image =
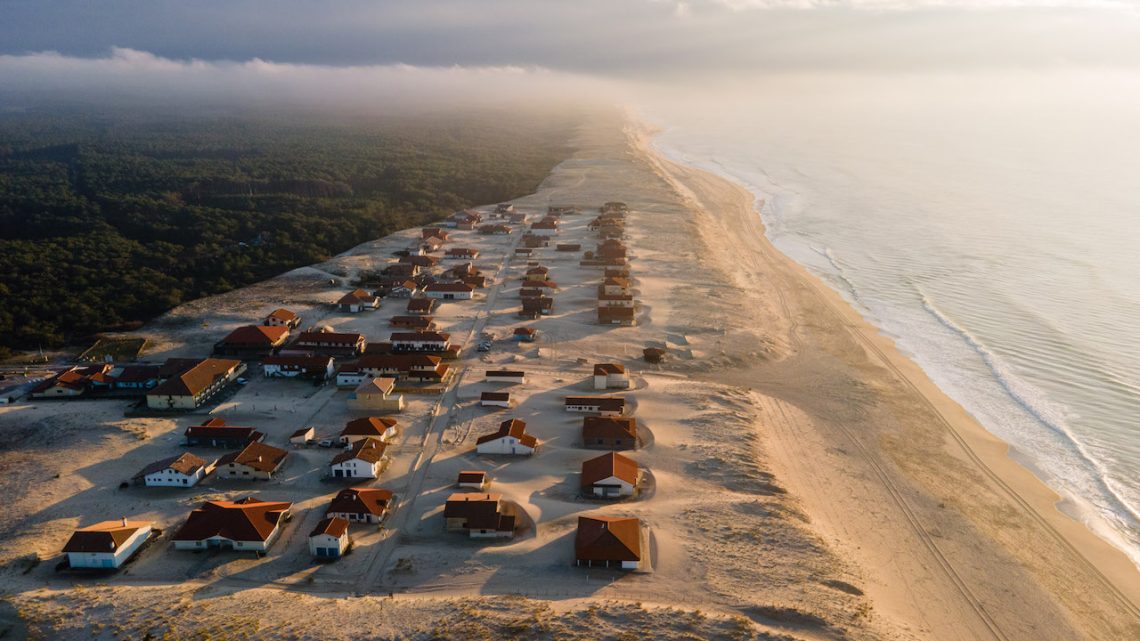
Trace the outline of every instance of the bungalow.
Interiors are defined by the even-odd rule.
[[[471,299],[473,296],[474,287],[465,283],[433,283],[426,286],[423,291],[428,298],[447,300]]]
[[[387,466],[389,459],[385,454],[387,444],[376,438],[369,437],[355,441],[351,448],[335,456],[330,463],[330,475],[334,478],[377,478]]]
[[[624,295],[630,293],[630,283],[628,279],[621,277],[605,277],[599,295]]]
[[[399,264],[411,265],[419,270],[426,269],[433,267],[439,263],[440,259],[434,256],[418,254],[411,254],[403,256],[399,259]]]
[[[184,453],[176,456],[165,458],[150,464],[137,473],[131,479],[137,483],[141,483],[147,487],[193,487],[210,473],[211,467],[205,460],[189,453]]]
[[[514,329],[512,334],[513,340],[520,342],[535,342],[538,335],[538,330],[530,327],[518,327]]]
[[[451,347],[450,334],[441,332],[426,332],[397,332],[391,334],[390,339],[391,347],[393,352],[445,352]]]
[[[393,298],[411,298],[419,291],[419,287],[415,281],[410,279],[388,279],[380,284],[380,290],[386,297]]]
[[[446,242],[446,236],[432,236],[423,238],[420,244],[421,253],[424,252],[434,252],[441,248]]]
[[[290,331],[287,326],[258,326],[250,325],[236,328],[219,342],[215,344],[213,350],[215,354],[226,356],[255,356],[268,354],[285,343]]]
[[[371,416],[348,421],[339,435],[339,442],[346,445],[370,438],[374,438],[381,441],[386,442],[393,440],[399,433],[399,425],[397,420],[391,417],[383,417]]]
[[[526,423],[519,419],[509,419],[502,422],[496,432],[479,437],[476,442],[476,453],[483,454],[532,455],[537,450],[538,440],[532,435],[526,433]]]
[[[186,446],[210,447],[230,449],[243,448],[249,443],[260,442],[264,439],[264,434],[251,427],[228,426],[222,418],[211,418],[199,425],[188,427],[184,433]]]
[[[455,247],[447,250],[444,255],[444,260],[473,260],[477,259],[480,253],[477,249],[465,247]]]
[[[482,219],[482,214],[475,210],[468,209],[454,214],[450,216],[446,224],[459,229],[473,229]]]
[[[326,380],[332,377],[334,370],[334,359],[326,355],[300,355],[290,356],[279,355],[266,357],[262,362],[262,368],[265,376],[271,378],[301,378],[319,380]]]
[[[432,316],[399,315],[392,317],[389,321],[389,326],[416,330],[419,331],[435,331],[436,325]]]
[[[537,236],[554,236],[558,234],[559,228],[559,224],[557,220],[552,218],[547,217],[534,223],[530,226],[530,234]]]
[[[314,442],[316,437],[315,427],[305,427],[299,429],[292,433],[289,439],[290,444],[295,447],[302,447],[310,444]]]
[[[269,326],[282,326],[291,329],[299,327],[302,320],[300,316],[288,309],[280,308],[270,313],[265,319],[262,325]]]
[[[565,397],[564,407],[565,411],[575,412],[596,413],[602,416],[620,416],[625,410],[625,399],[621,397],[591,396]]]
[[[581,251],[581,244],[577,243],[568,243],[564,244],[556,244],[556,251],[561,252],[576,252]]]
[[[465,277],[476,276],[482,273],[479,269],[475,268],[471,262],[465,262],[445,272],[444,276],[452,278],[461,279]]]
[[[444,512],[445,526],[448,531],[466,531],[471,538],[513,538],[515,526],[515,516],[507,514],[500,494],[456,492],[449,496],[446,502]]]
[[[529,319],[536,319],[543,315],[550,315],[553,311],[553,306],[554,302],[553,298],[545,296],[540,296],[533,298],[527,298],[522,301],[522,306],[518,315],[520,318]]]
[[[420,274],[421,268],[417,265],[409,263],[394,263],[386,266],[381,270],[381,274],[390,278],[397,279],[410,279],[415,277]]]
[[[124,518],[120,520],[105,521],[78,529],[72,534],[62,550],[67,556],[68,565],[72,568],[84,568],[115,569],[120,567],[134,555],[151,536],[152,532],[151,522],[133,521]]]
[[[575,557],[577,566],[617,568],[629,570],[635,570],[639,567],[641,559],[641,525],[639,519],[601,516],[593,517],[579,516],[575,543]]]
[[[485,289],[488,283],[488,277],[481,275],[474,275],[472,276],[466,276],[460,279],[462,283],[469,285],[477,289]]]
[[[550,269],[548,267],[539,265],[540,266],[530,267],[525,272],[527,280],[531,280],[542,281],[549,280]]]
[[[616,498],[632,496],[636,491],[640,473],[640,469],[636,462],[629,458],[615,452],[611,452],[582,462],[580,485],[583,494],[603,498]]]
[[[522,243],[525,248],[541,248],[549,246],[549,240],[546,236],[536,235],[529,232],[523,236]]]
[[[510,392],[482,392],[480,399],[480,407],[495,407],[510,408]]]
[[[600,294],[598,297],[598,308],[615,308],[622,307],[631,309],[635,307],[635,301],[633,296],[629,294],[612,295]]]
[[[599,307],[597,311],[598,324],[609,325],[633,326],[636,320],[634,307]]]
[[[421,237],[425,240],[432,238],[437,238],[443,241],[448,240],[448,232],[438,227],[426,227],[421,229]]]
[[[512,230],[510,226],[503,224],[488,224],[479,226],[478,233],[485,235],[508,235],[512,233]]]
[[[223,478],[236,479],[245,479],[270,480],[282,466],[288,456],[288,451],[258,442],[251,442],[238,452],[232,452],[222,457],[217,464],[217,474]]]
[[[501,382],[519,384],[525,384],[526,381],[525,372],[516,370],[487,370],[485,373],[485,380],[488,382]]]
[[[409,314],[418,315],[430,315],[438,303],[432,298],[413,298],[407,302],[406,310]]]
[[[191,512],[187,520],[172,538],[176,550],[195,550],[216,548],[265,552],[280,535],[283,525],[291,516],[292,503],[264,501],[249,497],[233,501],[209,501]]]
[[[623,365],[615,363],[602,363],[594,366],[593,379],[593,385],[595,390],[617,389],[628,389],[630,386],[630,380],[625,368]]]
[[[292,345],[294,349],[310,350],[325,354],[336,356],[354,356],[363,352],[366,344],[365,337],[358,333],[342,333],[322,331],[308,331],[302,333]]]
[[[402,394],[393,394],[396,378],[380,377],[370,379],[363,382],[350,394],[347,403],[349,408],[361,410],[376,410],[398,412],[402,411],[404,407],[404,398]]]
[[[598,449],[621,450],[636,449],[638,444],[637,421],[635,417],[621,417],[591,416],[583,418],[582,435],[584,447]]]
[[[309,550],[311,555],[319,559],[336,559],[341,557],[349,547],[348,521],[338,517],[322,519],[309,535]]]
[[[346,488],[337,493],[326,510],[326,517],[335,517],[342,518],[350,522],[377,524],[381,523],[390,510],[394,501],[394,494],[389,490],[377,488]]]
[[[356,313],[367,310],[373,310],[380,307],[380,299],[362,289],[356,289],[342,296],[337,302],[338,309],[343,312]]]
[[[457,480],[457,487],[485,491],[490,484],[491,480],[488,474],[484,471],[463,470],[458,473]]]
[[[160,377],[165,373],[173,374],[147,393],[147,406],[152,409],[193,409],[200,406],[246,371],[246,366],[237,360],[207,358],[201,360],[169,359],[160,371]]]
[[[528,257],[532,255],[534,249],[527,247],[522,247],[514,249],[514,256],[524,256]]]

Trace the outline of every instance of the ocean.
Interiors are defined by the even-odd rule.
[[[989,430],[1012,445],[1012,455],[1063,496],[1061,508],[1140,562],[1140,181],[1140,80],[1119,75],[1058,74],[1033,76],[985,74],[930,78],[855,77],[760,80],[749,90],[695,92],[683,98],[646,100],[642,115],[663,128],[654,143],[667,157],[714,172],[746,186],[755,194],[768,235],[778,248],[837,289]]]

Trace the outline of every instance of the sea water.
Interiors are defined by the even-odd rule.
[[[654,143],[666,156],[734,179],[754,192],[768,235],[778,248],[813,271],[842,294],[924,368],[931,378],[992,432],[1012,445],[1012,455],[1063,496],[1062,508],[1140,562],[1140,248],[1140,98],[1133,78],[1056,76],[1036,78],[852,78],[760,83],[756,90],[647,102],[645,115],[665,128]]]

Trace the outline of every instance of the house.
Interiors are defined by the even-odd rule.
[[[531,224],[529,233],[538,236],[554,236],[558,234],[559,228],[558,220],[548,217]]]
[[[337,375],[337,386],[342,387],[355,387],[369,378],[382,377],[394,377],[399,381],[438,383],[444,383],[453,375],[450,366],[442,362],[441,357],[435,355],[407,353],[403,354],[367,354],[359,359],[354,365],[343,367]]]
[[[624,412],[625,404],[625,399],[621,397],[593,396],[565,397],[564,407],[565,411],[576,412],[596,413],[602,416],[619,416]]]
[[[389,278],[403,280],[415,278],[421,271],[421,267],[412,263],[400,262],[387,265],[381,270],[381,274]]]
[[[78,529],[72,534],[62,550],[67,556],[68,565],[72,568],[118,569],[135,554],[152,535],[152,524],[144,521],[131,521],[124,518],[120,520],[105,521]]]
[[[514,205],[509,203],[499,203],[496,207],[495,212],[502,214],[511,213],[515,211]]]
[[[568,243],[564,244],[556,244],[555,250],[561,252],[576,252],[581,251],[581,244],[577,243]]]
[[[487,370],[485,374],[485,380],[489,382],[501,382],[519,384],[526,383],[525,372],[514,370]]]
[[[533,455],[538,446],[538,441],[534,436],[526,433],[526,423],[519,419],[509,419],[502,422],[496,432],[479,437],[476,442],[476,453],[483,454]]]
[[[538,330],[527,327],[518,327],[514,329],[512,334],[513,340],[520,342],[535,342],[538,335]]]
[[[528,289],[549,290],[557,288],[557,283],[549,279],[531,280],[528,275],[528,279],[523,281],[521,288],[524,289]]]
[[[628,389],[630,386],[630,380],[625,368],[623,365],[614,363],[602,363],[594,366],[593,379],[593,385],[595,390],[617,389]]]
[[[302,447],[311,444],[315,442],[316,436],[315,427],[304,427],[292,433],[289,440],[290,444],[295,447]]]
[[[617,568],[635,571],[639,566],[641,559],[641,525],[639,519],[601,516],[590,517],[580,516],[575,541],[575,557],[577,566]]]
[[[471,538],[513,538],[515,526],[515,516],[507,514],[500,494],[458,492],[450,495],[445,503],[444,514],[446,531],[466,531]]]
[[[466,276],[461,278],[461,282],[477,289],[481,289],[486,288],[488,281],[487,277],[482,275],[476,275],[472,276]]]
[[[630,278],[630,270],[628,266],[608,266],[604,268],[604,277],[608,278],[613,277],[626,278]]]
[[[438,264],[440,260],[438,257],[420,254],[411,254],[403,256],[399,259],[399,264],[411,265],[416,269],[414,275],[420,270],[431,268]]]
[[[640,475],[640,469],[636,462],[629,458],[615,452],[611,452],[582,462],[580,485],[583,494],[596,497],[607,498],[629,497],[635,493]]]
[[[633,326],[635,323],[635,310],[631,307],[598,307],[597,312],[598,324],[609,325]]]
[[[137,483],[141,483],[147,487],[193,487],[209,474],[211,467],[205,460],[189,453],[184,453],[179,455],[162,459],[148,465],[131,478]]]
[[[394,494],[389,490],[377,488],[346,488],[337,493],[326,511],[326,517],[339,517],[351,522],[375,524],[380,524],[391,508],[394,501]]]
[[[390,298],[412,298],[419,290],[419,285],[413,280],[396,278],[385,281],[380,284],[381,292],[386,296]]]
[[[110,364],[101,364],[97,365],[72,367],[33,387],[29,393],[29,398],[57,398],[76,397],[85,394],[93,378],[102,378],[111,368]]]
[[[485,491],[490,484],[491,480],[487,472],[483,471],[463,470],[458,473],[457,480],[457,486],[461,488],[473,489],[481,491]]]
[[[271,378],[297,378],[319,380],[326,380],[332,377],[334,370],[334,360],[331,356],[311,354],[313,355],[279,355],[266,357],[262,361],[262,368],[264,376]]]
[[[356,289],[341,297],[336,304],[339,311],[352,313],[356,313],[367,310],[373,310],[380,307],[380,299],[362,289]]]
[[[446,237],[436,236],[430,236],[432,237],[427,237],[422,240],[420,246],[421,251],[432,252],[436,251],[442,247],[446,241]]]
[[[667,354],[667,351],[662,348],[651,347],[643,349],[643,358],[646,362],[655,364],[662,362]]]
[[[478,249],[463,247],[455,247],[447,250],[444,255],[444,260],[473,260],[477,259],[480,253]]]
[[[399,412],[404,409],[404,398],[402,394],[393,394],[396,379],[385,377],[367,379],[359,385],[349,396],[347,403],[350,408],[364,410],[377,410]]]
[[[114,365],[106,374],[111,380],[111,388],[116,391],[127,392],[137,392],[144,393],[160,383],[160,367],[156,365]]]
[[[175,550],[197,550],[215,548],[264,552],[277,540],[285,523],[291,516],[292,503],[267,501],[248,497],[235,501],[209,501],[191,512],[187,520],[172,537]]]
[[[550,273],[549,268],[544,266],[539,265],[539,266],[530,267],[525,271],[526,280],[543,281],[550,280],[549,272]]]
[[[460,229],[473,229],[482,221],[482,214],[475,210],[468,209],[451,215],[445,224]]]
[[[302,320],[300,316],[288,309],[280,308],[270,313],[265,319],[262,325],[269,326],[280,326],[292,329],[299,327]]]
[[[636,449],[638,442],[637,421],[635,417],[605,416],[584,417],[582,429],[582,439],[585,447],[596,449],[625,450]]]
[[[409,314],[418,315],[428,315],[432,313],[437,304],[433,298],[413,298],[407,302],[406,310]]]
[[[424,241],[435,237],[441,241],[445,241],[449,240],[447,232],[441,228],[437,227],[427,227],[421,229],[421,236]]]
[[[522,243],[525,248],[540,248],[549,246],[549,240],[546,236],[536,235],[529,232],[522,237]]]
[[[628,279],[621,277],[605,277],[599,295],[624,295],[630,293],[630,283]]]
[[[342,517],[323,518],[309,535],[309,550],[311,555],[322,560],[339,558],[345,553],[349,546],[349,539],[348,532],[349,522]]]
[[[397,420],[391,417],[384,417],[370,416],[348,421],[339,435],[339,442],[345,445],[369,438],[374,438],[385,442],[393,440],[399,433],[399,424]]]
[[[445,352],[451,347],[450,334],[441,332],[426,332],[400,332],[392,333],[390,337],[391,348],[393,352]]]
[[[387,444],[377,438],[368,437],[353,441],[349,449],[335,456],[330,463],[330,476],[334,478],[378,478],[388,464],[389,460],[385,453]]]
[[[423,288],[424,294],[429,298],[445,300],[454,300],[469,299],[473,298],[474,287],[465,283],[432,283]]]
[[[509,235],[513,232],[510,226],[503,224],[488,224],[479,226],[478,231],[480,234],[487,235]]]
[[[290,331],[287,326],[259,326],[249,325],[236,328],[219,342],[215,344],[213,350],[215,354],[226,356],[251,357],[268,354],[285,343]]]
[[[199,425],[188,427],[184,433],[186,446],[193,446],[232,449],[240,449],[253,442],[261,442],[264,438],[264,434],[251,427],[228,426],[222,418],[211,418]]]
[[[307,331],[301,333],[291,346],[295,349],[309,350],[328,355],[351,357],[363,353],[366,345],[365,337],[358,333],[340,333],[328,331]]]
[[[480,399],[480,407],[495,407],[510,408],[510,392],[482,392]]]
[[[404,315],[392,316],[389,322],[389,326],[410,329],[418,331],[433,331],[436,325],[432,316]]]
[[[532,255],[534,249],[527,247],[522,247],[514,249],[514,256],[523,256],[528,257]]]
[[[553,298],[545,296],[539,296],[532,298],[525,298],[522,302],[522,306],[519,315],[520,318],[529,319],[536,319],[543,315],[550,315],[553,311]]]
[[[238,452],[232,452],[222,457],[217,464],[217,475],[223,478],[232,479],[259,480],[270,480],[282,466],[289,455],[288,451],[258,442],[251,442]]]
[[[610,295],[604,294],[599,294],[597,304],[599,309],[606,308],[628,308],[633,309],[636,304],[633,296],[629,294]]]

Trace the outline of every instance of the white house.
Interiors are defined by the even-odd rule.
[[[323,519],[309,535],[309,549],[311,554],[318,559],[335,559],[341,557],[349,547],[349,539],[348,532],[349,522],[343,518],[333,517]]]
[[[184,453],[177,456],[166,458],[152,463],[136,474],[132,479],[137,482],[141,482],[148,487],[193,487],[210,473],[210,465],[204,460],[190,453]]]
[[[514,370],[487,370],[485,374],[485,380],[489,382],[501,382],[519,384],[524,384],[526,381],[525,372]]]
[[[614,363],[602,363],[594,366],[594,372],[593,377],[595,390],[618,389],[626,389],[630,387],[630,380],[625,368],[623,365]]]
[[[426,286],[423,291],[428,298],[446,300],[464,300],[473,298],[475,287],[465,283],[433,283]]]
[[[509,419],[500,424],[498,431],[479,437],[476,442],[476,451],[481,454],[532,455],[538,447],[538,440],[532,435],[526,433],[526,423],[519,419]]]
[[[495,407],[510,408],[510,392],[482,392],[480,399],[480,406],[485,407]]]
[[[339,388],[355,388],[370,378],[369,374],[359,367],[354,365],[349,365],[341,368],[336,377],[336,386]]]
[[[67,554],[68,562],[71,568],[90,568],[113,569],[118,568],[135,554],[150,537],[152,532],[151,522],[129,521],[124,518],[120,520],[102,522],[76,530],[63,548],[63,552]]]
[[[416,332],[395,332],[390,335],[390,342],[393,352],[404,352],[408,351],[421,352],[444,352],[451,346],[450,339],[450,334],[444,332],[424,331]]]
[[[330,475],[334,478],[378,478],[386,466],[389,459],[384,453],[386,449],[386,444],[378,439],[372,438],[366,438],[353,443],[350,449],[337,455],[330,464]]]
[[[566,397],[564,404],[565,411],[575,412],[594,413],[604,416],[619,416],[623,414],[625,406],[625,399],[621,397],[591,396],[583,396],[581,397]]]
[[[172,538],[176,550],[198,550],[216,548],[246,551],[264,552],[279,538],[282,528],[290,516],[292,503],[264,501],[251,497],[247,497],[236,501],[210,501],[192,511],[188,519]]]
[[[640,469],[634,460],[615,452],[610,453],[582,462],[580,485],[583,494],[603,498],[616,498],[632,496],[635,492],[640,474]]]
[[[339,435],[339,440],[344,446],[368,438],[373,438],[387,443],[397,437],[399,433],[399,424],[396,419],[388,416],[381,417],[371,416],[348,421]]]
[[[380,299],[361,289],[357,289],[346,294],[336,302],[339,310],[351,313],[356,313],[367,310],[373,310],[380,307]]]

